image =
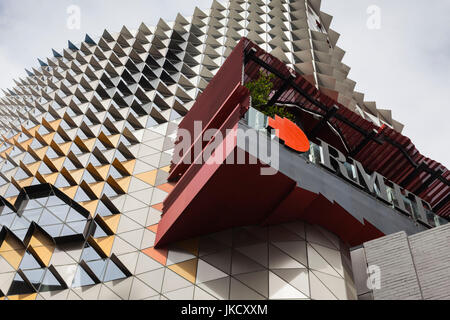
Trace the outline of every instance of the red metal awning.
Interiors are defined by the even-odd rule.
[[[295,218],[300,218],[323,225],[353,245],[383,235],[369,224],[356,221],[336,203],[328,201],[319,194],[311,194],[295,185],[290,178],[282,174],[269,177],[258,175],[259,166],[236,166],[221,164],[206,165],[193,162],[195,143],[199,141],[203,151],[209,143],[199,139],[207,129],[217,129],[223,134],[228,129],[236,128],[249,106],[249,92],[242,84],[258,78],[261,70],[276,74],[271,102],[298,106],[299,114],[306,119],[305,131],[311,141],[319,137],[343,152],[361,162],[367,171],[376,171],[427,201],[433,206],[434,212],[444,217],[450,217],[450,195],[449,170],[442,165],[420,154],[409,138],[385,126],[379,127],[343,106],[316,88],[303,77],[244,37],[178,127],[191,133],[191,146],[178,163],[172,163],[169,180],[178,182],[164,202],[163,215],[157,234],[157,244],[165,244],[186,237],[217,231],[228,227],[256,223],[275,223]],[[203,121],[203,131],[195,133],[194,121]],[[278,188],[259,188],[268,182]],[[294,201],[299,195],[302,199],[302,204]],[[190,162],[182,162],[190,157]],[[222,160],[228,158],[225,153]],[[337,218],[341,223],[335,224]],[[235,139],[230,135],[227,139]]]
[[[273,95],[277,96],[276,102],[300,106],[304,110],[325,117],[332,112],[334,106],[338,107],[337,111],[329,117],[328,121],[339,134],[345,144],[347,150],[340,148],[345,154],[361,162],[368,171],[376,171],[430,203],[436,214],[445,217],[450,217],[450,171],[441,164],[422,155],[417,149],[409,138],[386,126],[380,127],[362,117],[358,114],[350,110],[320,91],[304,78],[279,60],[245,38],[246,43],[245,50],[246,61],[244,75],[244,83],[257,79],[261,70],[266,70],[275,74]],[[315,137],[308,136],[313,140]]]

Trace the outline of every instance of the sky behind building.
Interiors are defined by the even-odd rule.
[[[423,154],[450,167],[450,131],[447,124],[450,113],[448,106],[450,95],[450,78],[448,74],[450,67],[450,26],[447,22],[447,14],[450,10],[450,1],[425,2],[400,0],[322,0],[322,10],[333,16],[332,28],[342,35],[337,44],[347,52],[343,62],[352,68],[349,77],[357,83],[356,90],[366,94],[365,100],[377,102],[377,108],[393,110],[393,118],[405,124],[404,134],[409,136]],[[178,12],[189,17],[196,6],[209,9],[212,0],[185,1],[181,0],[130,0],[126,1],[110,0],[41,0],[1,0],[0,5],[0,89],[14,86],[12,79],[25,76],[24,68],[38,67],[37,58],[44,59],[52,54],[51,49],[59,50],[67,46],[67,40],[77,43],[84,39],[86,32],[93,38],[102,34],[104,29],[119,31],[124,24],[131,29],[138,27],[141,21],[154,26],[161,17],[168,21],[174,20]],[[78,14],[74,8],[80,8],[79,27],[71,19]]]

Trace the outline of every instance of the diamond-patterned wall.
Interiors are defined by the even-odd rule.
[[[236,300],[245,299],[355,299],[354,285],[351,276],[350,261],[347,247],[341,243],[337,237],[320,228],[298,222],[268,228],[254,227],[237,228],[176,244],[167,251],[150,249],[142,251],[154,260],[145,256],[138,262],[135,272],[137,278],[162,294],[153,298],[184,299],[231,299]],[[154,263],[155,258],[166,267]]]
[[[330,29],[331,17],[320,11],[320,1],[294,1],[232,0],[222,4],[214,0],[210,10],[195,9],[192,17],[177,16],[174,22],[159,21],[156,27],[140,26],[138,30],[123,29],[118,33],[104,32],[101,38],[94,40],[88,34],[81,44],[69,43],[69,47],[59,52],[53,50],[53,57],[39,61],[41,67],[30,70],[26,78],[17,80],[15,88],[4,90],[5,96],[0,99],[0,193],[3,203],[0,224],[5,232],[0,245],[9,254],[0,254],[0,296],[22,299],[169,299],[192,298],[200,299],[281,298],[354,298],[353,287],[347,261],[348,249],[331,235],[312,226],[303,227],[301,223],[269,228],[244,228],[185,242],[167,250],[153,250],[156,229],[160,218],[162,202],[172,188],[167,179],[177,125],[241,38],[245,36],[273,54],[305,76],[311,82],[349,108],[376,122],[384,121],[400,131],[402,126],[391,118],[389,111],[375,109],[375,104],[362,101],[364,95],[354,92],[354,82],[346,78],[350,68],[341,62],[344,52],[336,46],[338,34]],[[42,262],[21,264],[25,258],[32,262],[40,257],[25,240],[29,227],[6,219],[28,219],[16,214],[22,205],[21,195],[27,187],[48,184],[88,212],[88,218],[109,232],[95,234],[71,247],[62,246],[48,230],[57,224],[72,223],[61,216],[56,224],[39,225],[53,251],[42,272]],[[107,278],[110,259],[122,271],[121,280]],[[11,289],[16,282],[35,292],[22,294],[20,289]],[[56,280],[46,280],[49,269]]]

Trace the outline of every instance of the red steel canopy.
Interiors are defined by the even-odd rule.
[[[163,217],[158,228],[157,245],[163,245],[173,240],[219,230],[223,228],[252,223],[279,223],[296,217],[326,225],[330,230],[343,236],[350,243],[356,244],[383,235],[369,224],[363,224],[353,219],[335,203],[328,203],[319,195],[310,194],[306,191],[298,188],[292,180],[280,173],[270,178],[263,178],[255,173],[258,167],[240,167],[225,165],[206,165],[194,163],[194,146],[199,140],[202,150],[211,142],[203,142],[199,133],[195,136],[194,121],[203,122],[203,132],[211,128],[218,129],[224,134],[226,129],[236,128],[239,122],[250,106],[249,91],[242,85],[258,78],[262,69],[275,75],[273,91],[268,106],[277,103],[293,107],[303,123],[305,132],[310,140],[322,139],[363,164],[367,171],[376,171],[384,176],[430,203],[434,212],[443,217],[450,217],[450,195],[449,170],[442,165],[420,154],[409,138],[386,126],[379,127],[348,109],[317,89],[306,79],[247,39],[243,38],[180,124],[178,128],[188,130],[192,135],[191,147],[180,161],[172,164],[169,179],[177,184],[164,202]],[[256,187],[266,183],[269,179],[279,188],[280,198],[273,191],[262,197],[263,188]],[[235,203],[235,207],[215,207],[215,203],[227,203],[224,197]],[[298,203],[294,206],[294,201],[300,195],[306,207],[299,211]],[[334,219],[348,222],[339,224],[333,223]],[[233,210],[243,214],[231,214]],[[254,211],[255,206],[262,206]]]
[[[337,144],[333,144],[347,155],[361,162],[367,170],[378,172],[384,176],[430,203],[435,213],[443,217],[450,217],[450,171],[441,164],[422,155],[415,147],[409,138],[386,126],[379,127],[363,118],[358,114],[343,106],[316,88],[303,77],[288,67],[283,63],[248,40],[244,39],[247,44],[244,51],[246,61],[245,68],[245,84],[259,77],[259,73],[262,68],[276,75],[274,82],[274,91],[269,105],[276,103],[297,105],[303,110],[321,116],[322,121],[308,126],[307,134],[310,139],[314,140],[325,128],[324,124],[327,122],[338,132],[345,145],[340,148]]]

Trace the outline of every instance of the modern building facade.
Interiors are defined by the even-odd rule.
[[[420,154],[408,138],[401,135],[402,125],[393,119],[389,110],[379,109],[354,90],[355,83],[346,77],[350,69],[341,62],[345,51],[336,46],[338,34],[330,28],[331,17],[320,11],[320,1],[232,1],[222,3],[214,1],[210,10],[195,9],[192,18],[179,15],[173,23],[161,20],[155,28],[142,24],[137,31],[124,28],[118,34],[105,31],[100,40],[89,37],[58,52],[31,71],[0,99],[1,142],[0,299],[289,299],[357,299],[361,293],[353,274],[350,249],[379,237],[405,231],[409,236],[446,223],[450,214],[448,169]],[[268,117],[252,107],[251,94],[244,86],[257,78],[261,71],[275,75],[269,104],[281,104],[295,109],[296,121],[311,141],[311,150],[298,154],[270,132]],[[191,150],[200,136],[194,129],[195,121],[202,121],[206,129],[217,129],[233,142],[231,150],[239,150],[255,164],[225,165],[229,152],[213,165],[175,160],[181,129],[192,133]],[[258,138],[280,154],[275,165],[226,129],[258,130]],[[276,168],[276,174],[266,176],[259,174],[262,167]],[[210,141],[202,141],[199,155],[204,156]]]

